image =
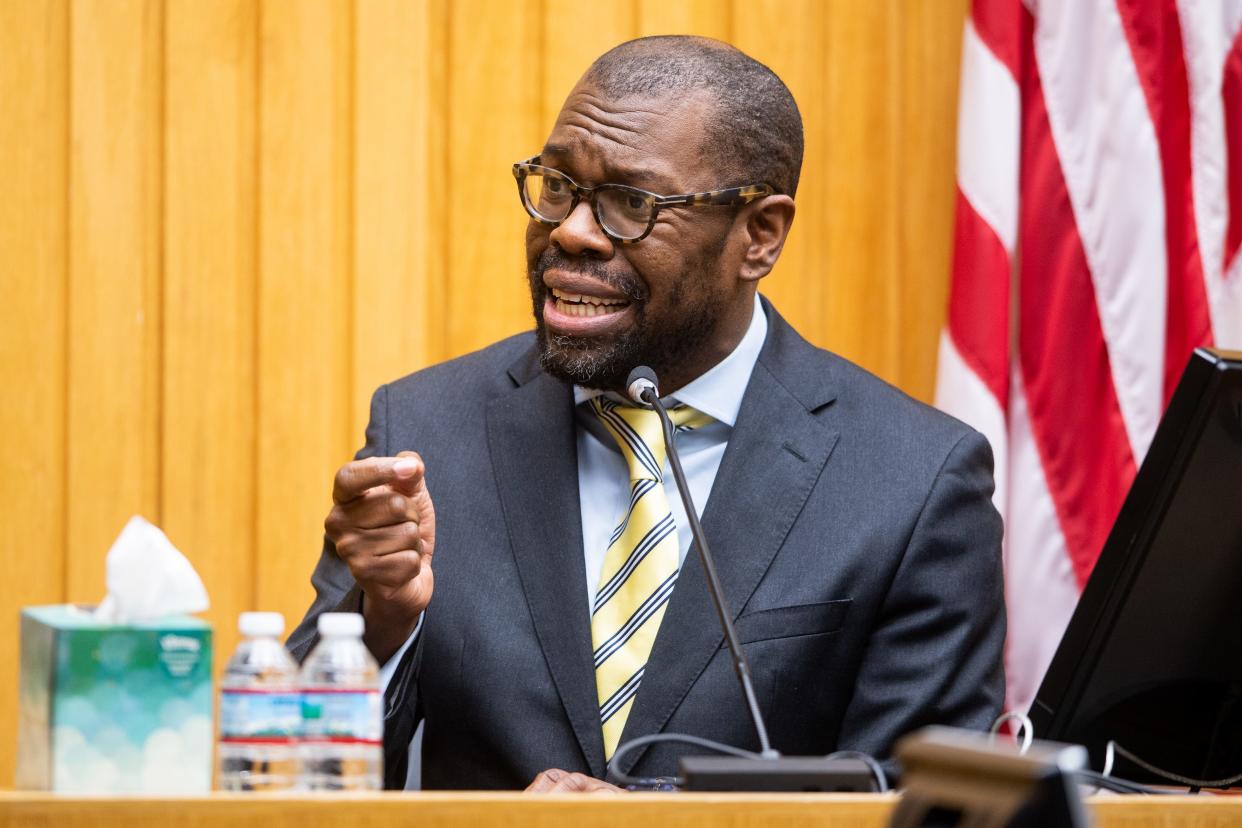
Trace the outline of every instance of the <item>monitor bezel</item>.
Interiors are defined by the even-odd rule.
[[[1242,352],[1200,348],[1192,354],[1127,495],[1028,712],[1036,738],[1063,741],[1077,741],[1077,713],[1129,595],[1146,562],[1155,534],[1161,527],[1207,423],[1217,408],[1220,394],[1229,372],[1242,372]]]

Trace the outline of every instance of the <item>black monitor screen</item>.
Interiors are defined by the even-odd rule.
[[[1242,354],[1200,349],[1191,357],[1029,712],[1038,738],[1086,745],[1094,768],[1102,768],[1107,741],[1115,741],[1120,751],[1114,773],[1132,779],[1169,782],[1144,765],[1196,780],[1222,780],[1242,774]]]

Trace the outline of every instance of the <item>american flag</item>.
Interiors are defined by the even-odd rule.
[[[996,458],[996,503],[1006,521],[1005,557],[1009,630],[1006,655],[1009,709],[1027,711],[1188,357],[1196,345],[1241,346],[1242,327],[1242,0],[974,0],[964,31],[957,153],[957,212],[949,314],[941,339],[936,396],[938,406],[974,425],[990,439]]]

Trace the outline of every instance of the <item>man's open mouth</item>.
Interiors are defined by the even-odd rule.
[[[570,316],[591,317],[607,315],[625,309],[629,304],[628,300],[608,298],[572,293],[554,288],[550,291],[554,298],[556,311]]]

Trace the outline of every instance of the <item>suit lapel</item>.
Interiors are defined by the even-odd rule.
[[[519,387],[490,401],[487,410],[489,447],[513,553],[540,645],[563,705],[583,753],[584,765],[599,777],[604,771],[603,747],[596,695],[586,591],[578,486],[573,398],[569,389],[525,361],[510,371]]]
[[[838,435],[814,414],[834,398],[817,351],[800,337],[765,303],[770,322],[769,335],[749,383],[702,520],[732,616],[736,619],[763,577],[807,499],[837,441]],[[687,555],[620,742],[661,730],[724,641],[696,550]],[[625,757],[621,770],[629,773],[646,750],[638,750]]]

